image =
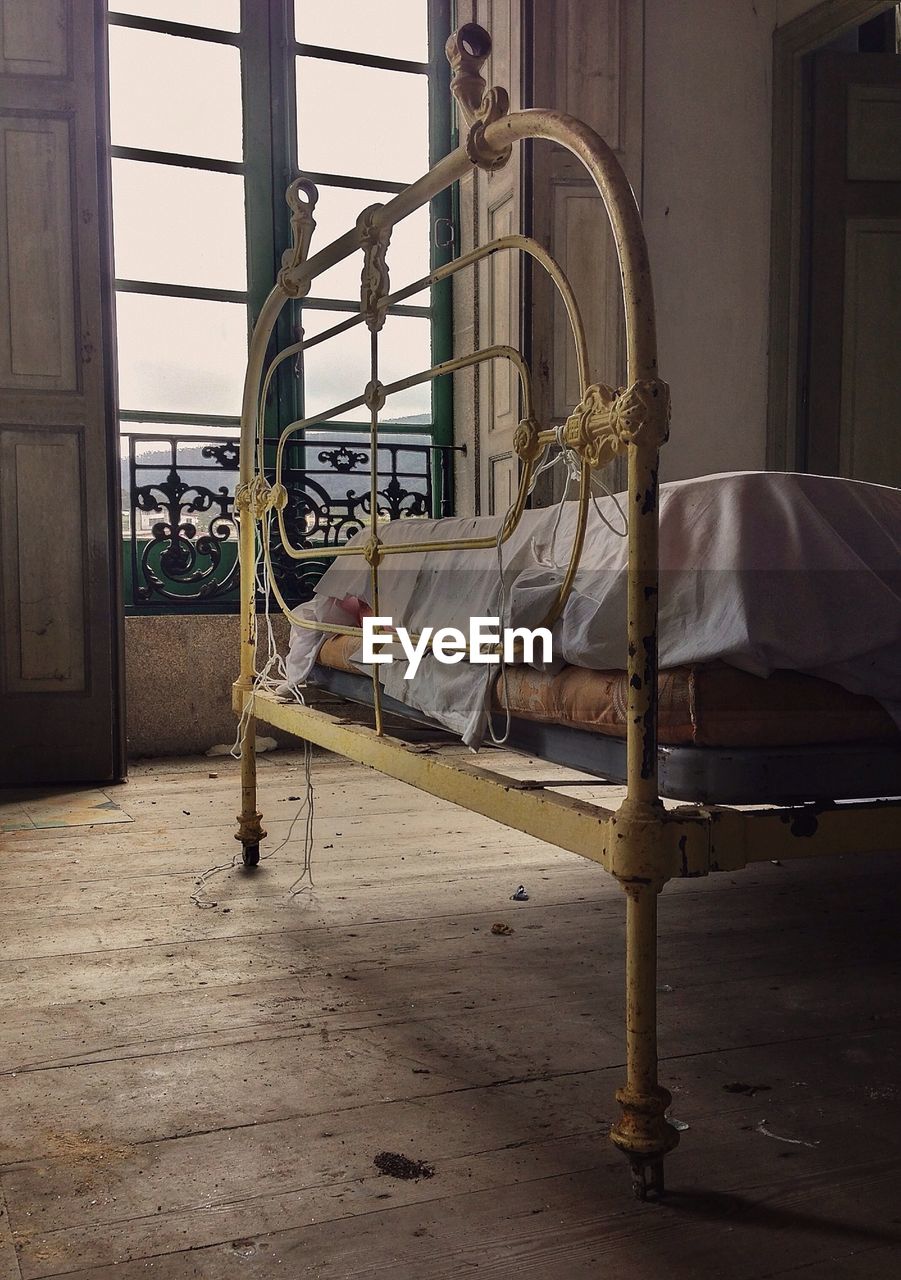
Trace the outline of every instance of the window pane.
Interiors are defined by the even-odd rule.
[[[311,350],[304,355],[306,415],[312,416],[362,394],[370,376],[370,333],[363,323]],[[389,316],[379,335],[379,357],[380,379],[385,384],[428,368],[431,364],[430,343],[430,322],[426,319],[402,316]],[[390,396],[379,417],[382,422],[431,422],[431,386],[426,383]],[[343,313],[305,309],[303,313],[304,332],[308,338],[347,318]],[[364,405],[343,418],[347,421],[369,422],[369,412]]]
[[[393,196],[389,193],[321,186],[315,212],[316,229],[310,252],[319,251],[354,226],[360,213],[374,203],[387,203]],[[387,256],[391,291],[396,290],[429,273],[429,212],[427,206],[407,218],[393,230]],[[313,280],[311,293],[314,297],[358,300],[360,295],[362,264],[362,253],[355,253]],[[427,297],[418,299],[420,305],[429,305]]]
[[[401,182],[412,182],[428,169],[428,80],[425,75],[388,71],[312,58],[297,58],[297,101],[299,164],[303,170]]]
[[[238,290],[246,289],[246,254],[244,220],[244,180],[240,176],[133,161],[112,159],[115,260],[116,275],[120,278]]]
[[[117,295],[120,406],[125,410],[151,410],[169,412],[239,414],[247,352],[247,308],[238,304],[121,293]]]
[[[295,0],[295,33],[298,41],[333,48],[423,62],[428,61],[427,0],[327,0]]]
[[[109,26],[111,138],[113,144],[237,161],[242,160],[242,135],[240,61],[238,49],[228,46],[114,26]]]
[[[187,23],[232,32],[240,32],[240,0],[110,0],[110,12],[120,12],[169,21]]]

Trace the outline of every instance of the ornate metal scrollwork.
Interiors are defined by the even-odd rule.
[[[650,439],[659,447],[668,439],[670,405],[668,384],[658,379],[639,381],[624,389],[615,390],[603,384],[593,384],[588,387],[582,400],[567,420],[563,432],[563,442],[594,470],[604,467],[629,444]]]
[[[220,607],[234,607],[237,591],[236,524],[242,511],[256,519],[273,506],[280,505],[291,544],[300,547],[322,547],[322,559],[296,561],[285,553],[273,521],[271,551],[273,565],[286,598],[294,605],[310,598],[317,581],[328,565],[330,552],[370,523],[370,449],[357,444],[361,437],[316,441],[316,446],[287,457],[281,486],[274,486],[258,475],[249,486],[235,485],[239,462],[237,440],[179,441],[176,437],[131,437],[128,487],[130,514],[129,556],[132,606],[182,608],[221,602]],[[378,445],[378,518],[391,520],[446,513],[453,454],[446,448],[411,442]],[[437,496],[433,487],[433,459],[440,459],[441,486]],[[350,486],[341,478],[354,476]],[[148,525],[147,517],[162,517]],[[215,486],[220,473],[225,483]]]
[[[487,171],[492,171],[502,168],[508,161],[512,153],[512,144],[499,151],[488,146],[484,136],[486,127],[501,119],[509,113],[510,102],[508,92],[502,87],[492,87],[486,90],[479,109],[465,141],[466,151],[473,164]]]
[[[283,484],[270,485],[264,475],[256,474],[248,483],[239,483],[235,491],[234,504],[237,513],[247,512],[255,521],[261,519],[267,510],[283,510],[287,502],[287,493]]]
[[[540,428],[535,418],[527,418],[520,421],[514,433],[513,440],[513,449],[521,460],[525,462],[535,461],[541,454],[544,448],[539,437]]]
[[[355,470],[357,466],[368,462],[368,453],[353,450],[342,444],[339,448],[321,451],[318,455],[318,460],[329,464],[336,472],[347,473]]]
[[[306,260],[316,223],[313,215],[318,199],[318,190],[314,184],[305,179],[299,178],[292,181],[286,192],[286,200],[291,210],[291,223],[292,245],[282,254],[282,265],[277,278],[278,285],[289,297],[298,298],[306,295],[311,284],[307,282],[303,288],[295,277],[296,271]]]
[[[173,465],[162,481],[132,487],[132,519],[140,513],[152,515],[158,513],[168,517],[153,524],[137,558],[138,579],[134,584],[135,603],[144,603],[158,596],[173,603],[190,599],[203,600],[233,587],[236,582],[236,568],[234,564],[223,574],[224,546],[236,533],[231,494],[225,485],[216,490],[184,481]],[[183,517],[213,512],[206,531],[198,536],[198,525]]]
[[[384,206],[375,204],[362,211],[357,220],[357,228],[360,235],[364,258],[361,280],[361,311],[366,318],[366,323],[371,332],[381,331],[387,315],[387,297],[390,291],[390,279],[386,256],[391,234],[391,228],[379,228],[374,221],[374,214]]]
[[[237,441],[229,440],[221,444],[209,444],[204,446],[201,451],[201,456],[205,459],[214,459],[223,469],[237,469],[239,462],[239,446]]]

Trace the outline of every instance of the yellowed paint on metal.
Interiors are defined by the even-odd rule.
[[[669,389],[658,375],[653,293],[645,237],[632,191],[615,154],[589,126],[560,112],[539,109],[511,113],[505,90],[487,86],[481,72],[492,46],[487,32],[471,23],[448,40],[453,86],[465,127],[463,144],[386,204],[369,207],[347,233],[310,257],[316,193],[310,183],[294,182],[288,192],[294,238],[252,336],[243,398],[238,512],[241,573],[241,664],[233,701],[245,727],[241,758],[242,806],[237,837],[247,850],[257,850],[264,834],[256,804],[255,729],[257,719],[518,830],[597,862],[619,880],[626,893],[626,1082],[617,1095],[622,1114],[610,1138],[630,1158],[635,1192],[642,1198],[663,1191],[662,1159],[679,1138],[665,1116],[671,1097],[658,1083],[656,999],[657,899],[668,879],[738,869],[749,862],[890,849],[898,844],[899,802],[745,810],[711,806],[665,809],[659,797],[657,766],[658,457],[669,429]],[[361,404],[370,407],[370,443],[374,456],[385,395],[495,358],[511,361],[519,373],[524,415],[513,440],[521,463],[519,489],[501,530],[501,543],[512,535],[522,517],[535,468],[549,447],[564,444],[580,461],[576,531],[566,572],[545,626],[560,616],[579,566],[594,473],[619,453],[628,457],[628,697],[626,798],[616,811],[504,777],[458,756],[422,753],[383,729],[378,682],[373,683],[376,728],[255,690],[257,526],[261,524],[261,551],[279,607],[295,622],[328,633],[362,636],[361,628],[307,621],[288,608],[273,570],[269,545],[272,520],[291,559],[320,558],[322,550],[292,547],[285,526],[281,461],[286,440]],[[620,263],[626,331],[627,386],[620,390],[589,382],[589,355],[584,325],[566,272],[540,244],[522,235],[501,236],[392,295],[387,259],[391,229],[475,166],[489,170],[506,163],[512,148],[530,138],[561,146],[582,162],[604,202]],[[513,346],[489,346],[384,387],[378,381],[378,334],[389,306],[498,252],[526,253],[548,273],[564,303],[576,355],[582,398],[559,432],[534,418],[529,368]],[[265,477],[263,410],[271,380],[282,361],[364,322],[372,334],[371,380],[359,397],[288,426],[279,441],[273,484]],[[315,277],[357,251],[364,253],[360,312],[320,334],[280,350],[267,366],[267,348],[286,299],[306,296]],[[330,548],[329,555],[363,555],[370,566],[372,601],[377,610],[379,566],[388,556],[496,546],[496,537],[390,545],[379,539],[375,469],[369,497],[374,520],[365,546]]]

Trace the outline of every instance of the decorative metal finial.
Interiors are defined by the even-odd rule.
[[[291,297],[305,296],[311,286],[308,280],[303,287],[294,277],[294,273],[305,263],[316,224],[313,214],[318,200],[318,190],[312,182],[302,178],[292,180],[286,192],[286,201],[291,211],[292,246],[282,254],[282,266],[277,279],[279,287]]]
[[[509,161],[513,146],[499,148],[488,146],[484,138],[485,128],[508,115],[510,102],[507,90],[501,87],[487,87],[481,70],[491,52],[492,42],[489,33],[477,24],[470,22],[451,34],[446,44],[446,54],[453,72],[451,88],[468,130],[465,142],[467,153],[473,164],[485,170],[499,169]]]

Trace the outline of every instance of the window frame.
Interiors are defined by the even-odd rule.
[[[298,174],[317,184],[380,192],[404,190],[403,183],[300,170],[298,166],[295,89],[296,59],[302,56],[429,76],[429,165],[451,149],[450,72],[442,51],[450,28],[452,0],[428,0],[429,61],[422,63],[304,43],[295,39],[293,0],[241,0],[241,30],[235,32],[108,9],[107,24],[236,47],[240,54],[243,125],[243,159],[234,161],[115,144],[110,149],[111,158],[241,175],[244,180],[247,290],[235,290],[173,284],[115,277],[114,291],[242,304],[247,308],[248,335],[275,280],[282,253],[290,243],[290,214],[283,195],[290,181]],[[432,286],[429,306],[398,305],[389,312],[430,319],[433,363],[449,358],[452,352],[451,281]],[[432,445],[453,445],[452,379],[446,378],[432,383],[431,424],[391,425],[391,434],[428,434]],[[241,416],[119,408],[119,421],[126,425],[150,422],[195,431],[204,427],[237,428]],[[456,232],[452,194],[446,191],[432,203],[430,214],[430,269],[442,264],[454,255]],[[309,299],[284,306],[276,334],[279,347],[290,344],[304,309],[355,312],[356,302],[313,294]],[[279,430],[302,415],[302,380],[284,375],[277,381],[270,410],[272,430]],[[357,434],[365,426],[335,420],[329,424],[335,433]],[[435,227],[450,225],[449,243],[439,243]]]

